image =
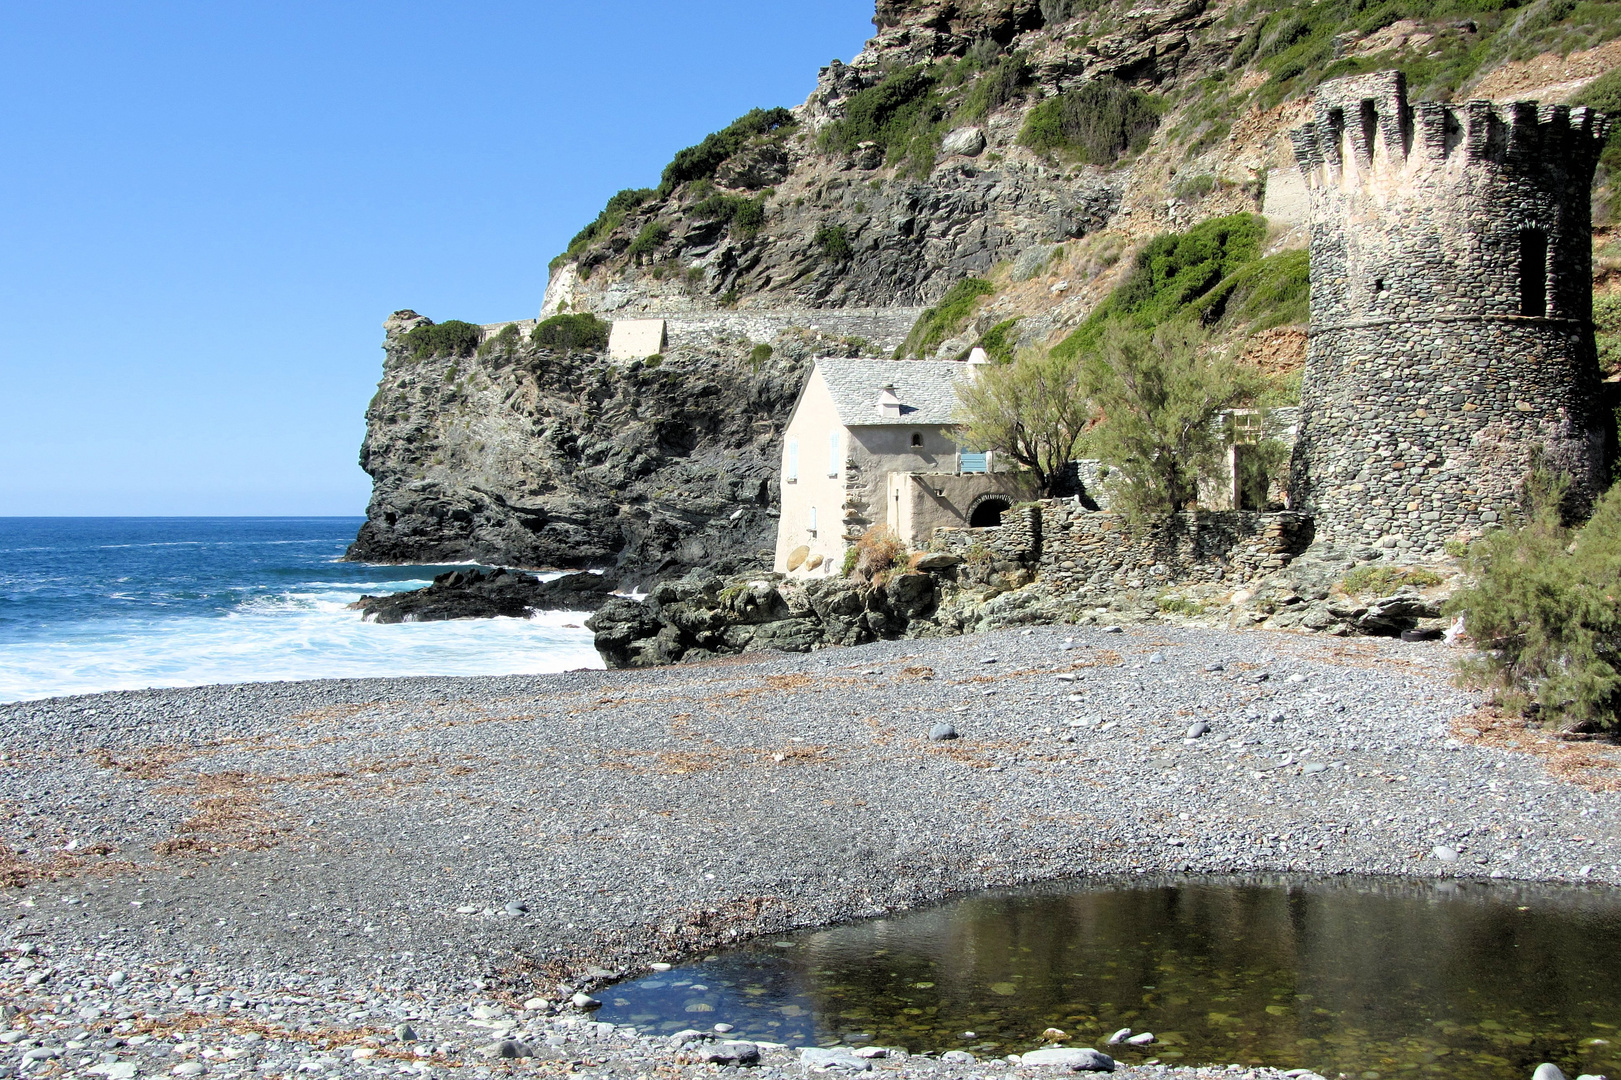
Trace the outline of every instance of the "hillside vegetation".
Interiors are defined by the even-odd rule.
[[[1035,10],[1012,0],[915,1],[880,5],[880,33],[852,63],[825,68],[816,93],[800,108],[760,107],[676,153],[654,186],[621,190],[552,263],[576,272],[546,313],[596,309],[598,294],[630,285],[643,309],[917,304],[931,309],[903,351],[907,355],[959,354],[976,341],[1001,358],[1034,343],[1070,350],[1093,347],[1104,323],[1121,318],[1145,329],[1173,316],[1193,315],[1219,335],[1244,336],[1305,321],[1307,264],[1301,237],[1278,246],[1261,219],[1267,170],[1291,167],[1285,134],[1306,95],[1324,79],[1390,68],[1405,71],[1414,98],[1467,98],[1479,85],[1553,85],[1563,99],[1621,111],[1621,75],[1579,64],[1578,79],[1534,73],[1621,38],[1621,0],[1245,0],[1225,6],[1198,0],[1044,0]],[[1070,244],[1114,232],[1126,265],[1099,260],[1041,296],[998,307],[996,297],[1022,278],[1006,270],[1041,246]],[[1621,165],[1620,140],[1605,158],[1596,209],[1606,223],[1609,172]],[[986,326],[975,316],[1008,308]]]

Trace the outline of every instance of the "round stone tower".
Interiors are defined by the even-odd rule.
[[[1294,506],[1314,515],[1318,539],[1372,543],[1418,555],[1438,554],[1448,538],[1470,539],[1504,515],[1536,454],[1571,477],[1574,501],[1588,502],[1607,485],[1611,420],[1602,404],[1591,320],[1590,182],[1606,131],[1605,117],[1590,110],[1524,102],[1408,103],[1402,74],[1387,72],[1328,81],[1316,91],[1313,121],[1290,133],[1311,197],[1310,339],[1302,389],[1302,418],[1291,484]]]

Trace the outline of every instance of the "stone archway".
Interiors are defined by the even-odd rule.
[[[968,527],[973,528],[997,527],[1003,524],[1003,516],[1011,507],[1011,502],[1007,497],[999,495],[981,495],[971,504],[968,515]]]

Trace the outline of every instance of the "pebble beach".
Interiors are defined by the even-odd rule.
[[[0,879],[1,1076],[103,1077],[566,1073],[596,1076],[801,1075],[808,1069],[970,1077],[1058,1074],[1067,1064],[967,1058],[944,1047],[851,1051],[734,1043],[710,1031],[670,1039],[594,1021],[585,997],[610,982],[757,936],[907,910],[976,890],[1082,877],[1182,874],[1362,874],[1615,884],[1621,879],[1616,754],[1608,745],[1558,742],[1496,715],[1452,683],[1449,645],[1185,629],[1046,627],[658,669],[494,678],[369,679],[114,693],[0,706]],[[1271,1069],[1121,1066],[1124,1073],[1260,1077]]]

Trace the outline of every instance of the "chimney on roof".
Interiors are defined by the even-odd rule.
[[[883,387],[878,397],[877,406],[880,416],[898,418],[902,415],[903,404],[896,392],[895,386],[891,383]]]
[[[970,366],[971,374],[977,377],[979,368],[989,364],[990,360],[986,351],[983,347],[976,346],[971,350],[967,362]]]

